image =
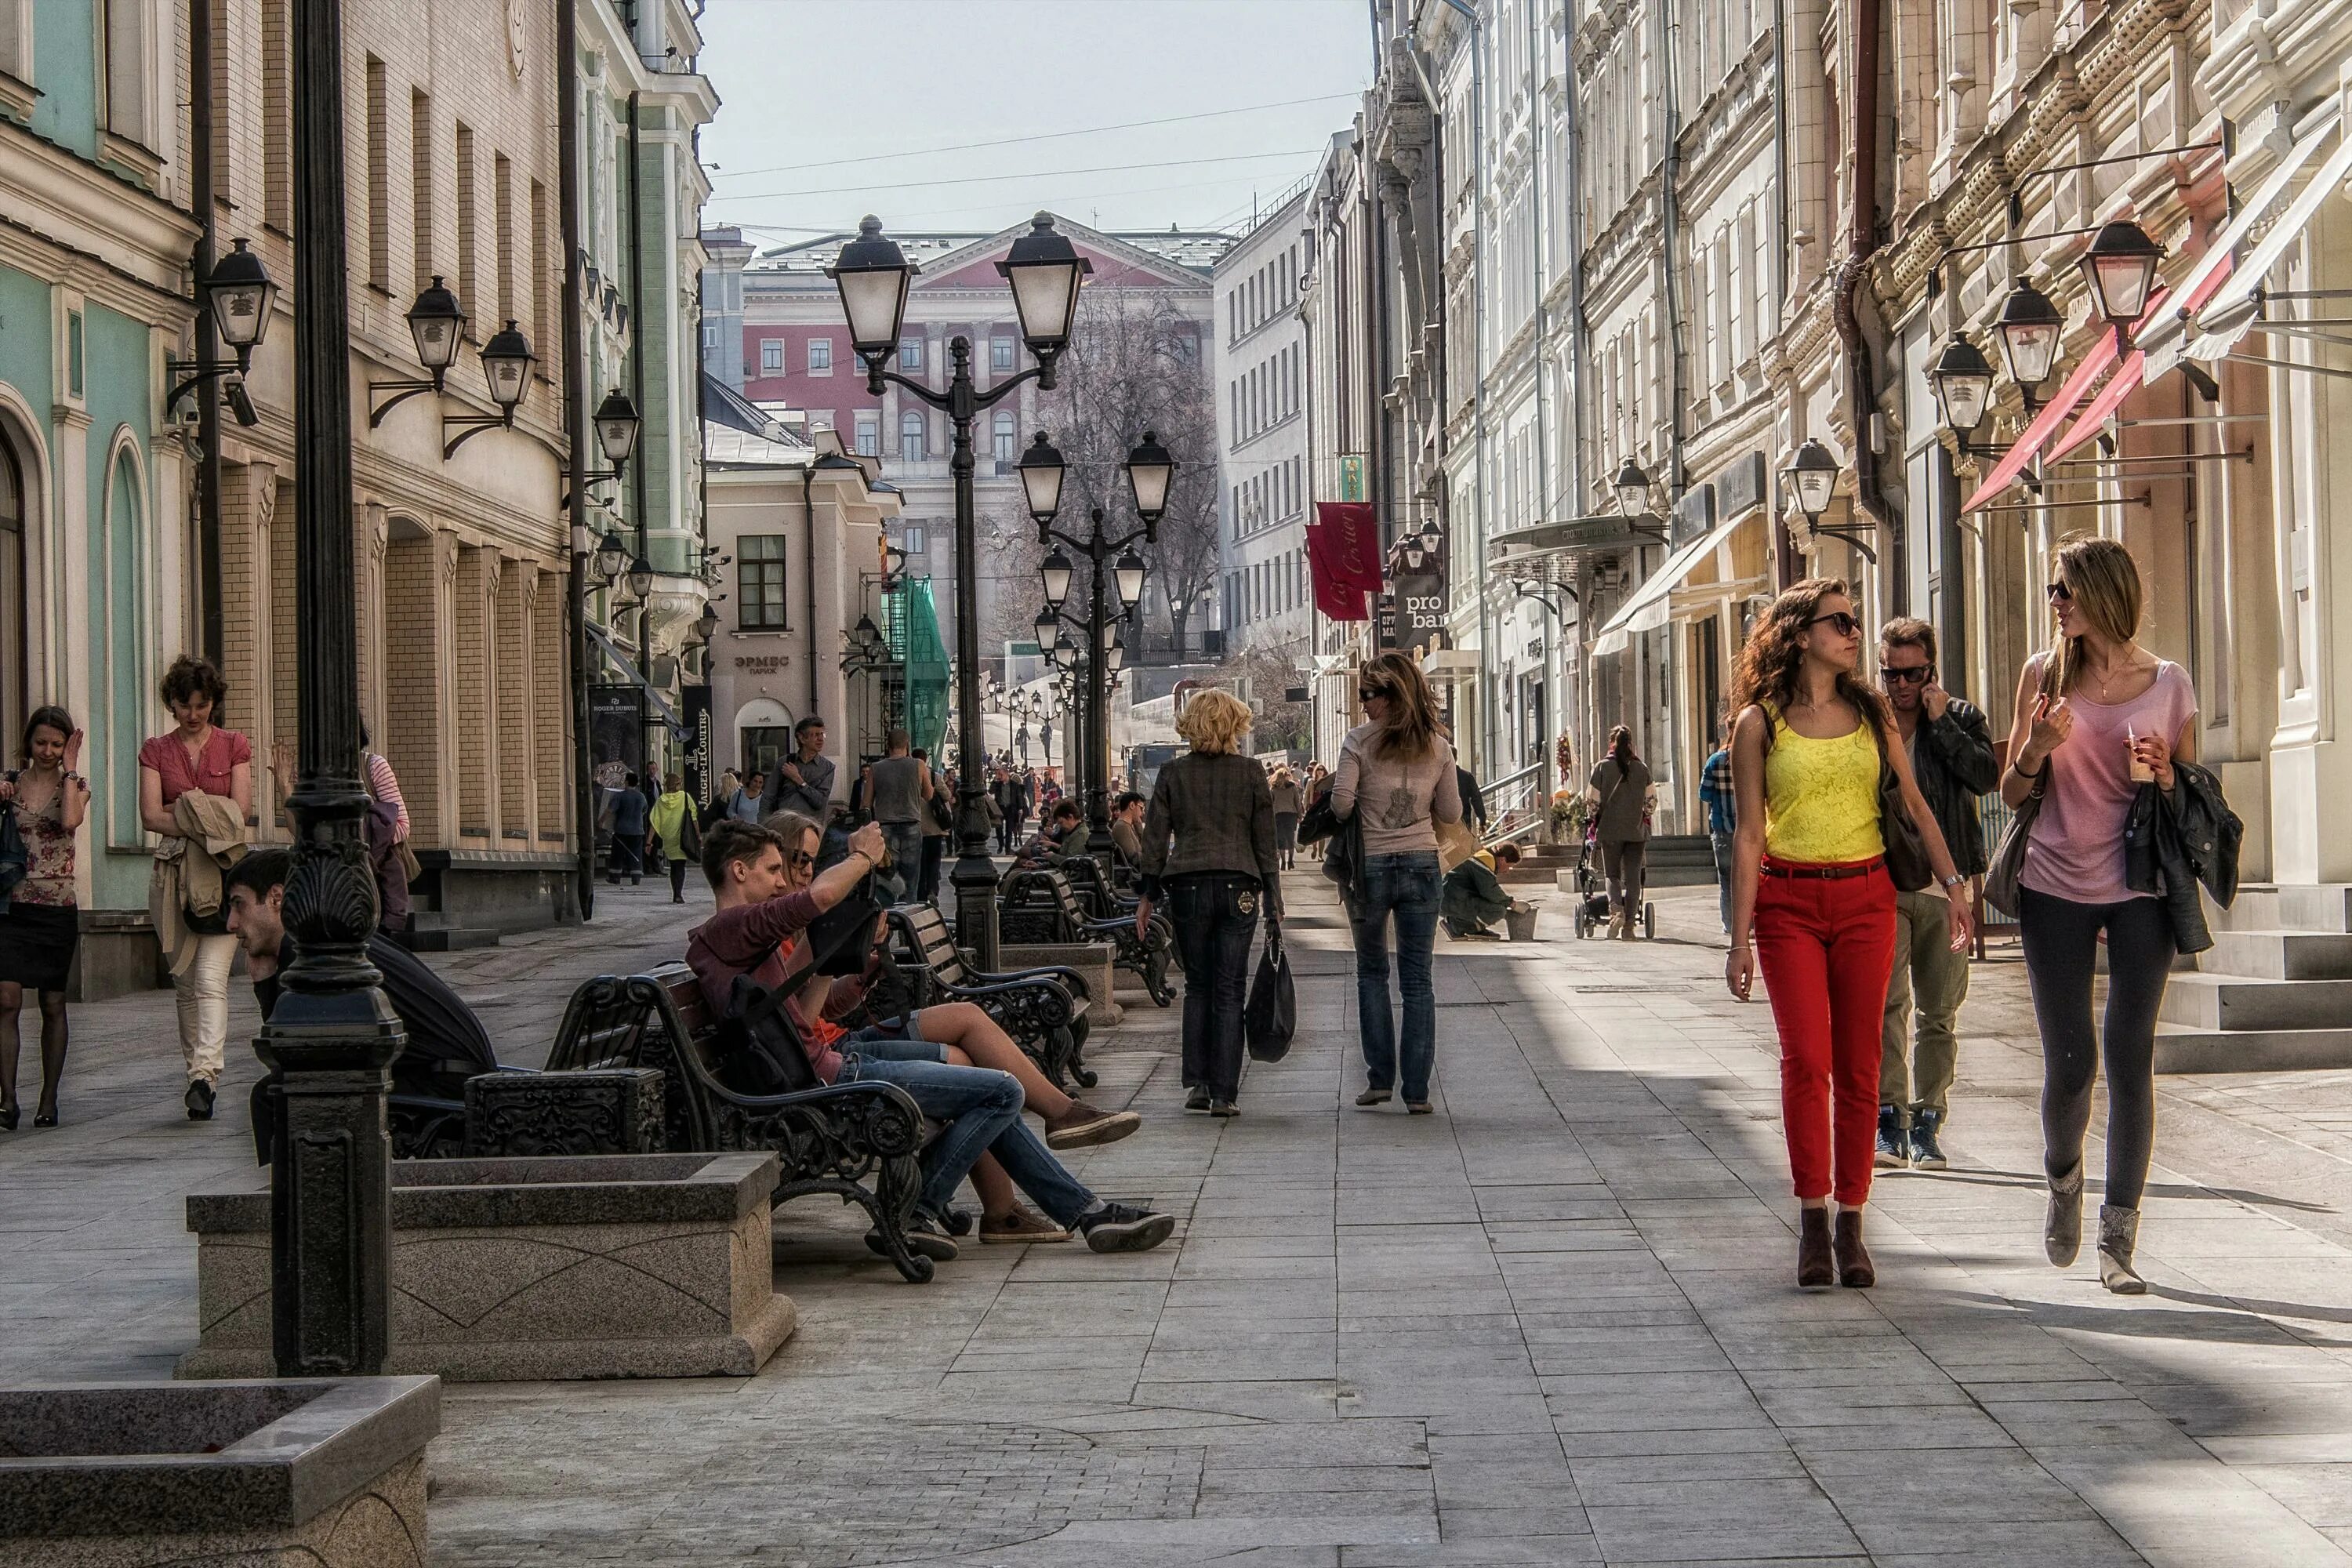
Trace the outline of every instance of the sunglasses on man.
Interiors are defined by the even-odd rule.
[[[1927,665],[1914,667],[1894,667],[1882,664],[1880,668],[1881,678],[1884,681],[1895,683],[1924,683],[1932,678],[1932,667]]]

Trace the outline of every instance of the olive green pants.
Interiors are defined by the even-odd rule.
[[[1895,942],[1883,1025],[1879,1103],[1906,1109],[1946,1110],[1957,1065],[1956,1019],[1969,987],[1969,953],[1950,952],[1947,899],[1940,889],[1897,893]]]

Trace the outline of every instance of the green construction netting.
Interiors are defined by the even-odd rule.
[[[942,754],[950,700],[949,660],[938,623],[930,583],[928,579],[910,578],[897,591],[887,595],[889,645],[894,658],[904,662],[907,724],[915,747],[926,748],[935,760]]]

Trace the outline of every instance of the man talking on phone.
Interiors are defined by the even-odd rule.
[[[1883,1028],[1879,1125],[1875,1165],[1944,1170],[1948,1162],[1938,1142],[1957,1066],[1957,1016],[1968,992],[1969,954],[1950,949],[1945,893],[1936,888],[1923,893],[1897,893],[1896,936]],[[1997,785],[2000,772],[1984,712],[1942,689],[1937,674],[1936,630],[1925,620],[1906,617],[1889,620],[1879,634],[1880,685],[1897,720],[1921,794],[1933,814],[1959,875],[1979,877],[1988,866],[1977,800]]]

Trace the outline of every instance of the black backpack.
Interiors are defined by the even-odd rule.
[[[715,1073],[721,1085],[735,1094],[750,1097],[769,1097],[800,1092],[820,1087],[794,1025],[783,1006],[789,994],[771,991],[747,975],[738,975],[732,983],[729,1011],[716,1026]]]

